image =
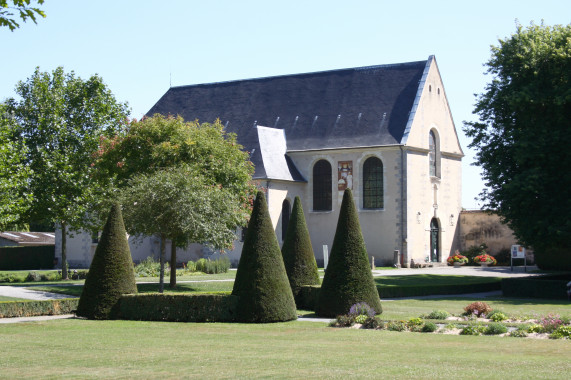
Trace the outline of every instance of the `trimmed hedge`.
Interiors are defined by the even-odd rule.
[[[571,279],[571,275],[565,275],[561,276],[549,276],[522,278],[504,278],[501,282],[501,288],[504,296],[509,297],[539,298],[542,299],[567,299],[567,284]]]
[[[72,298],[68,299],[48,300],[35,301],[37,300],[12,302],[12,301],[0,302],[0,318],[23,317],[49,315],[55,315],[70,314],[74,313],[77,308],[78,302],[78,298]]]
[[[117,319],[133,320],[156,321],[185,322],[232,322],[236,320],[236,312],[239,298],[228,294],[168,294],[152,293],[154,294],[124,295],[118,300],[117,314],[113,317]]]
[[[94,255],[77,308],[77,315],[90,319],[105,319],[112,318],[113,310],[122,294],[137,293],[133,264],[124,226],[120,205],[116,202],[112,207],[102,233],[101,238]]]
[[[296,196],[294,202],[292,213],[282,248],[282,252],[284,263],[292,291],[296,298],[300,287],[306,285],[319,285],[320,281],[316,262],[313,250],[310,237],[299,196]]]
[[[256,198],[247,231],[235,279],[232,295],[239,296],[240,300],[237,311],[237,321],[257,323],[278,322],[293,320],[297,318],[296,306],[284,265],[281,252],[269,214],[264,192],[259,191]]]
[[[52,244],[47,246],[33,246],[11,247],[0,247],[0,270],[13,270],[52,269],[54,266],[55,252],[55,248]]]
[[[317,315],[325,317],[335,317],[339,315],[347,314],[352,305],[361,302],[365,302],[378,314],[382,313],[382,308],[369,263],[368,256],[351,190],[346,188],[344,194],[328,266],[324,277],[315,311]]]

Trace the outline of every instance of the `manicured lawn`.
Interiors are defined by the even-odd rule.
[[[231,378],[354,378],[481,379],[486,378],[509,379],[535,378],[566,379],[571,370],[570,341],[540,340],[486,336],[460,336],[330,328],[321,323],[295,322],[268,324],[218,324],[67,320],[3,325],[0,331],[0,378],[194,378],[208,379]]]
[[[376,284],[389,287],[394,286],[424,286],[428,285],[433,286],[469,284],[480,284],[500,281],[500,278],[492,277],[469,276],[447,275],[417,274],[419,275],[407,275],[385,276],[374,277]]]
[[[0,302],[6,301],[10,302],[17,301],[24,301],[25,299],[10,297],[0,296]]]

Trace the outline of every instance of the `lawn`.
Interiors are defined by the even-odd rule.
[[[91,321],[75,319],[3,325],[0,331],[0,378],[199,378],[203,379],[246,378],[355,378],[484,379],[488,378],[515,379],[530,378],[567,379],[571,370],[570,341],[539,340],[488,336],[463,336],[329,328],[324,323],[294,322],[270,324],[174,323],[120,321]]]

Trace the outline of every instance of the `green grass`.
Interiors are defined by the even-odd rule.
[[[323,323],[295,322],[270,324],[180,323],[113,321],[60,320],[54,321],[4,325],[0,331],[1,378],[209,378],[213,379],[226,378],[414,378],[431,379],[454,378],[492,378],[511,379],[534,378],[567,378],[571,367],[569,359],[569,341],[520,339],[489,336],[463,336],[329,328]]]
[[[417,275],[408,275],[384,276],[374,277],[376,284],[388,287],[397,286],[451,286],[463,284],[480,284],[501,281],[501,278],[491,277],[470,276],[450,275],[442,275],[421,274]]]
[[[4,302],[5,301],[10,302],[21,301],[25,301],[25,299],[18,298],[12,297],[10,297],[0,296],[0,302]]]

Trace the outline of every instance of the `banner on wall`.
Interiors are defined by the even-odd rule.
[[[338,161],[338,192],[343,192],[346,188],[353,190],[353,180],[352,165],[352,161]]]

